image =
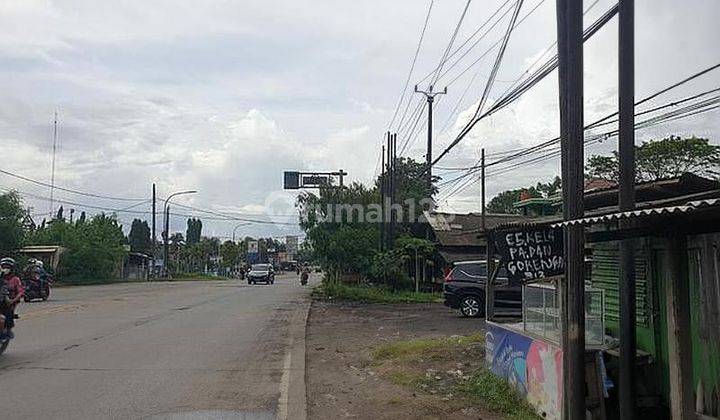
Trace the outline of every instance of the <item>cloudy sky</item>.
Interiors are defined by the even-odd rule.
[[[296,193],[282,191],[282,170],[348,170],[351,180],[369,183],[376,174],[380,144],[400,98],[430,2],[423,0],[310,1],[264,0],[182,2],[174,1],[127,1],[123,2],[2,0],[0,4],[0,140],[4,149],[1,169],[44,182],[50,181],[53,112],[59,112],[59,144],[57,156],[56,185],[120,198],[149,199],[154,181],[162,198],[177,190],[194,189],[199,193],[177,198],[177,203],[254,220],[273,222],[238,227],[238,234],[283,236],[298,231],[292,205]],[[638,99],[720,61],[720,2],[713,0],[637,0],[637,95]],[[483,146],[491,154],[541,142],[558,135],[557,76],[555,72],[510,107],[484,121],[439,165],[451,168],[475,163]],[[444,67],[449,70],[435,85],[448,88],[448,94],[436,103],[436,156],[451,140],[482,93],[497,49],[453,80],[502,36],[508,21],[506,17],[471,49],[462,49]],[[537,7],[513,33],[489,100],[497,98],[555,41],[554,0],[525,0],[520,17]],[[617,98],[617,22],[613,20],[585,45],[585,100],[587,121],[614,111]],[[439,62],[467,1],[463,0],[435,0],[410,85],[422,80]],[[705,136],[720,142],[718,111],[637,132],[637,141],[672,134]],[[148,202],[95,198],[56,190],[55,197],[71,203],[64,206],[95,213],[89,206],[136,211],[119,215],[124,224],[150,210]],[[560,171],[555,159],[489,178],[489,194],[550,178]],[[459,47],[505,0],[471,1],[453,47]],[[0,174],[0,188],[20,190],[37,214],[49,212],[49,189]],[[479,185],[472,183],[457,193],[446,187],[440,194],[442,208],[453,211],[478,211]],[[720,85],[719,70],[656,99],[649,108]],[[230,236],[239,222],[205,219],[205,235]],[[586,26],[611,6],[609,0],[587,1]],[[425,133],[417,129],[418,137],[409,139],[405,155],[421,159]],[[614,138],[589,148],[587,153],[607,153],[616,146]],[[185,230],[183,217],[174,217],[173,230]],[[397,117],[393,129],[407,130]],[[421,100],[409,92],[404,99]],[[177,208],[178,213],[201,214]]]

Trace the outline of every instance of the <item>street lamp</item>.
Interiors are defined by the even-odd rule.
[[[164,241],[164,264],[165,275],[167,278],[168,270],[169,248],[169,221],[170,217],[169,210],[169,202],[173,197],[181,195],[198,193],[194,190],[188,190],[176,192],[167,197],[164,203],[164,233],[163,237]]]
[[[241,223],[235,226],[232,233],[232,241],[234,244],[235,240],[235,236],[236,232],[239,227],[246,226],[252,224],[249,222],[245,222],[247,223]]]

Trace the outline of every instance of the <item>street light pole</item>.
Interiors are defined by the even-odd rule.
[[[234,244],[235,240],[235,235],[238,228],[242,226],[246,226],[252,224],[248,222],[246,223],[241,223],[235,226],[232,233],[232,241]]]
[[[164,228],[165,226],[163,238],[164,242],[163,246],[164,246],[163,252],[164,258],[163,262],[164,266],[165,276],[166,278],[168,274],[169,243],[169,221],[170,217],[168,204],[171,199],[176,196],[188,194],[193,194],[198,192],[194,190],[188,190],[184,191],[176,192],[167,197],[164,203]]]

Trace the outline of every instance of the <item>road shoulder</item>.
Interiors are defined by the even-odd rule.
[[[277,420],[305,420],[307,416],[306,383],[306,329],[311,303],[307,298],[296,308],[291,319],[289,330],[288,350],[283,361],[283,372],[281,380],[280,395],[278,402]]]
[[[437,304],[363,304],[314,301],[311,308],[307,328],[306,354],[308,419],[343,418],[347,417],[364,419],[457,418],[461,419],[498,418],[471,404],[454,402],[449,404],[444,393],[420,392],[391,380],[374,364],[373,353],[380,346],[401,340],[422,339],[439,339],[457,335],[483,334],[484,324],[483,320],[460,318],[457,313]],[[473,364],[481,364],[481,360],[474,360]]]

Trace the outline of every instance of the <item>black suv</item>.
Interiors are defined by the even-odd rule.
[[[443,288],[444,305],[454,309],[459,309],[462,315],[468,317],[476,317],[483,316],[485,311],[485,287],[487,279],[487,269],[485,261],[468,261],[455,263],[454,267],[446,276]],[[520,286],[510,286],[504,269],[500,269],[495,281],[495,312],[499,315],[520,316],[522,308],[522,291]]]

